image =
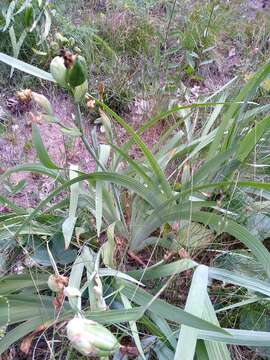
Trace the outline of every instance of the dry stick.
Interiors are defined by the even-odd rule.
[[[139,259],[141,258],[137,256],[132,250],[128,250],[128,252],[127,252],[130,257],[139,264],[145,267],[147,265],[142,261],[144,260]]]

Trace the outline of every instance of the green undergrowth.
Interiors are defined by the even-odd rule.
[[[6,171],[1,177],[6,186],[0,200],[7,210],[1,214],[2,274],[0,318],[3,329],[0,351],[5,352],[14,344],[18,345],[26,335],[32,334],[29,350],[32,354],[45,332],[55,345],[52,351],[63,356],[75,356],[66,338],[65,321],[77,316],[106,325],[120,344],[120,350],[114,350],[114,359],[131,350],[137,358],[180,359],[199,359],[203,356],[209,359],[231,359],[237,346],[245,346],[246,351],[266,355],[269,344],[268,326],[262,319],[253,326],[255,318],[262,309],[267,314],[269,266],[268,238],[270,229],[268,212],[270,187],[267,176],[268,158],[266,151],[270,133],[269,105],[260,105],[257,101],[261,85],[269,75],[270,67],[268,62],[256,72],[238,92],[231,82],[210,97],[199,103],[170,105],[167,110],[151,118],[136,131],[100,99],[95,99],[96,112],[104,129],[104,140],[100,143],[96,135],[97,128],[93,128],[91,141],[86,137],[81,113],[84,97],[78,102],[78,89],[67,82],[65,91],[75,100],[76,115],[72,129],[65,127],[54,113],[47,99],[36,93],[32,93],[32,100],[38,103],[43,121],[53,121],[66,133],[81,139],[89,154],[96,161],[96,171],[87,174],[74,165],[64,169],[50,159],[37,124],[32,124],[32,141],[40,162],[19,165]],[[24,181],[13,185],[9,175],[24,171],[50,176],[54,182],[53,190],[33,209],[26,209],[17,205],[12,199],[12,192],[20,193],[25,185]],[[32,75],[54,82],[58,79],[55,67],[51,74],[0,53],[0,60]],[[150,129],[162,120],[171,118],[171,125],[161,136],[158,144],[150,151],[141,136],[146,129]],[[54,289],[48,279],[49,274],[55,276],[66,275],[64,297],[60,297],[61,289],[56,298],[61,305],[61,310],[56,304]],[[120,147],[115,137],[116,123],[126,131],[128,138]],[[129,157],[129,151],[134,144],[142,155],[135,159]],[[15,261],[15,267],[22,266],[22,274],[12,275],[8,273]],[[66,339],[60,350],[56,345],[61,336]],[[204,120],[199,128],[195,124],[203,116]],[[68,70],[58,67],[59,73]],[[67,334],[72,346],[77,347]]]
[[[269,289],[270,263],[269,244],[270,232],[269,209],[270,193],[269,170],[270,107],[268,103],[270,65],[267,61],[267,14],[255,13],[253,25],[246,21],[246,16],[254,16],[241,3],[201,2],[147,1],[95,1],[86,9],[87,2],[60,2],[56,4],[51,28],[43,48],[45,54],[31,54],[33,43],[26,41],[18,56],[24,63],[11,56],[5,32],[0,47],[0,66],[5,65],[1,81],[10,93],[25,86],[35,90],[41,87],[52,94],[62,90],[76,110],[72,125],[68,128],[54,112],[48,99],[38,92],[31,92],[31,102],[35,104],[42,122],[57,124],[60,130],[71,142],[81,141],[89,157],[95,161],[95,170],[89,174],[71,163],[63,167],[50,158],[39,124],[32,123],[32,140],[25,144],[24,153],[33,147],[37,156],[36,161],[1,170],[0,219],[0,354],[8,357],[10,353],[35,358],[84,359],[82,347],[72,341],[66,324],[74,318],[93,321],[106,327],[110,334],[103,329],[103,343],[86,338],[90,358],[102,350],[106,359],[198,359],[221,360],[252,358],[269,359]],[[24,173],[48,177],[54,186],[33,209],[18,205],[16,199],[27,185]],[[142,96],[154,99],[155,111],[146,113],[145,120],[134,129],[122,114],[134,98]],[[210,89],[196,97],[191,89],[206,82],[205,66],[214,77],[218,61],[220,66],[236,57],[237,62],[220,88]],[[63,65],[49,66],[62,47],[77,55],[68,69]],[[162,124],[162,131],[151,150],[143,137]],[[113,336],[119,345],[107,352],[107,337]],[[90,135],[82,111],[93,119]],[[0,126],[7,132],[6,118],[0,116]],[[10,74],[10,66],[15,69],[10,81],[6,83],[6,74]],[[61,279],[59,288],[50,282],[52,278]],[[119,127],[125,134],[124,139],[118,140]],[[14,175],[22,179],[16,183],[12,180]],[[252,52],[254,61],[247,61]],[[235,28],[236,18],[238,22],[239,32]]]
[[[51,24],[50,31],[45,41],[40,45],[35,33],[29,33],[21,49],[19,59],[47,69],[51,60],[59,51],[63,47],[73,50],[78,47],[89,63],[89,81],[94,91],[100,82],[105,84],[107,103],[117,112],[126,112],[136,97],[149,99],[153,102],[166,102],[167,97],[184,99],[188,96],[193,96],[188,88],[199,86],[199,93],[215,91],[217,87],[236,75],[247,76],[259,66],[267,60],[268,49],[269,15],[267,11],[257,11],[239,1],[229,4],[219,1],[185,2],[163,1],[95,1],[91,3],[65,1],[50,4]],[[16,71],[8,85],[17,88],[34,85],[30,80],[26,80]],[[3,40],[0,45],[2,51],[11,55],[12,51],[8,33],[4,31],[1,35]],[[2,75],[2,85],[7,85],[8,76]],[[18,18],[16,33],[20,34],[20,22]],[[58,37],[59,32],[67,41],[60,42]],[[3,67],[1,73],[7,74],[8,69]]]

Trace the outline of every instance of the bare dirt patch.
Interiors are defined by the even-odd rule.
[[[63,134],[59,125],[43,121],[36,110],[33,106],[30,110],[22,114],[10,114],[10,118],[5,135],[0,137],[0,167],[2,172],[14,166],[26,163],[32,163],[39,162],[32,144],[32,123],[35,123],[38,127],[45,146],[51,158],[59,167],[68,169],[71,164],[77,164],[82,171],[90,172],[95,169],[95,161],[91,159],[80,138],[71,137]],[[23,172],[11,175],[11,180],[14,185],[21,180],[26,180],[27,184],[20,192],[12,197],[18,204],[24,207],[32,207],[48,194],[54,188],[54,180],[48,177]],[[51,102],[56,115],[64,126],[69,127],[73,127],[74,108],[68,97],[60,93],[59,94],[48,96]],[[89,131],[91,127],[86,126]],[[87,118],[85,122],[87,125]]]

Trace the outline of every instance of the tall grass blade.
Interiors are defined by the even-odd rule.
[[[146,360],[142,346],[139,335],[138,329],[135,321],[129,321],[129,325],[132,333],[133,339],[135,343],[141,358],[144,360]],[[125,309],[132,309],[131,303],[130,302],[125,295],[121,294],[121,298]]]
[[[75,225],[77,220],[76,213],[78,204],[79,192],[80,191],[79,184],[78,182],[77,182],[70,185],[70,197],[69,214],[68,218],[63,222],[62,227],[65,243],[65,250],[69,247],[72,237]],[[71,165],[70,168],[70,180],[72,180],[76,178],[77,177],[78,167],[77,165]]]
[[[0,61],[3,62],[8,65],[21,71],[41,79],[53,82],[55,82],[51,74],[32,65],[26,63],[20,60],[16,59],[15,58],[0,52]]]
[[[157,161],[156,160],[152,153],[150,152],[145,144],[137,133],[118,115],[114,112],[107,106],[103,103],[99,102],[97,103],[102,107],[104,111],[111,115],[128,133],[132,138],[137,145],[138,145],[148,161],[151,166],[152,170],[159,180],[164,192],[169,196],[171,195],[171,188],[163,172],[160,168]]]
[[[185,307],[185,311],[194,315],[201,318],[203,313],[205,303],[207,296],[208,272],[208,268],[203,265],[199,265],[195,271],[193,276],[192,281],[186,303]],[[197,329],[182,324],[181,328],[174,358],[175,360],[182,359],[189,360],[193,360],[195,353],[198,331]]]
[[[211,341],[210,342],[206,341],[205,342],[205,346],[208,354],[209,360],[231,360],[230,352],[229,351],[226,345],[223,343]],[[217,325],[219,325],[219,323],[212,304],[208,294],[207,295],[205,300],[205,304],[203,314],[203,318]]]
[[[136,235],[134,242],[137,246],[143,241],[155,230],[165,223],[176,221],[180,219],[183,220],[190,220],[213,226],[218,233],[227,233],[231,235],[247,246],[262,265],[269,277],[270,275],[270,254],[262,242],[257,239],[244,227],[229,219],[225,219],[223,216],[202,211],[193,211],[177,210],[160,213],[160,209],[158,212],[154,211],[147,219]]]
[[[34,145],[38,155],[39,159],[44,166],[50,169],[58,169],[58,167],[50,158],[41,138],[39,130],[36,124],[32,124],[32,137]]]
[[[173,322],[182,324],[199,329],[208,329],[212,331],[216,331],[223,334],[224,330],[221,328],[185,311],[178,307],[171,305],[160,299],[156,299],[148,308],[148,310],[168,320]],[[150,303],[153,298],[153,296],[145,291],[137,287],[130,283],[125,283],[125,287],[120,291],[125,295],[133,302],[137,304],[142,306],[146,306]],[[119,284],[122,286],[122,283]]]

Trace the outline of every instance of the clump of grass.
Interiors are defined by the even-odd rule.
[[[137,56],[142,54],[147,56],[156,37],[155,32],[156,30],[147,17],[141,17],[127,10],[123,10],[121,11],[117,11],[110,13],[109,19],[104,16],[100,17],[100,22],[97,24],[100,36],[118,53],[126,54],[126,56]]]
[[[269,74],[269,64],[252,76],[240,92],[230,90],[229,85],[199,104],[185,101],[185,106],[179,106],[179,100],[165,103],[163,112],[151,118],[135,132],[124,119],[113,111],[108,104],[120,113],[138,90],[151,88],[149,80],[161,79],[160,69],[167,75],[166,57],[161,58],[168,49],[173,33],[151,45],[153,26],[146,17],[142,19],[128,9],[119,18],[114,14],[107,25],[102,16],[95,20],[89,16],[77,27],[59,16],[58,21],[64,35],[73,39],[89,62],[91,91],[96,92],[96,85],[101,79],[105,84],[104,98],[95,99],[95,110],[91,114],[102,124],[105,136],[100,140],[94,127],[90,143],[85,135],[81,109],[85,104],[77,104],[73,135],[80,139],[96,162],[96,172],[88,174],[72,165],[69,169],[61,168],[50,159],[37,127],[33,124],[33,141],[40,163],[26,164],[7,171],[2,178],[23,170],[40,173],[51,177],[56,188],[34,209],[23,209],[4,196],[0,196],[0,201],[9,211],[0,215],[0,247],[1,252],[6,256],[7,248],[18,261],[33,259],[35,272],[28,268],[23,276],[4,277],[0,287],[0,325],[4,326],[4,338],[0,343],[0,353],[29,334],[37,337],[37,347],[43,335],[50,339],[50,354],[83,358],[68,347],[67,341],[58,341],[65,336],[65,321],[75,314],[105,323],[121,344],[117,357],[127,353],[144,356],[191,359],[195,356],[226,360],[231,358],[227,344],[231,342],[253,346],[269,346],[269,334],[262,333],[265,324],[258,324],[256,335],[242,331],[246,327],[250,329],[263,311],[270,311],[261,301],[268,298],[269,256],[267,240],[269,229],[268,207],[269,203],[269,187],[264,169],[268,165],[269,119],[266,115],[270,108],[258,104],[259,85]],[[176,34],[183,41],[176,51],[176,57],[186,51],[199,53],[194,67],[198,69],[206,48],[219,42],[221,34],[216,16],[220,13],[208,1],[200,13],[197,6]],[[144,131],[169,116],[175,121],[157,142],[151,153],[141,137]],[[76,295],[62,293],[55,295],[47,285],[48,273],[69,275],[69,284]],[[129,138],[120,148],[117,140],[115,122],[127,132]],[[49,111],[47,101],[42,108],[44,119],[61,122]],[[128,155],[133,144],[138,148],[137,159]],[[230,337],[219,327],[229,327]],[[156,66],[152,73],[148,70],[154,62]],[[71,130],[61,126],[66,134]],[[24,151],[30,151],[28,142]],[[18,184],[18,193],[24,184]],[[243,316],[249,318],[244,325]],[[145,65],[146,55],[149,62]]]
[[[135,9],[114,4],[110,6],[108,5],[105,12],[95,13],[95,16],[87,15],[81,19],[79,24],[73,25],[72,22],[76,22],[77,15],[71,16],[71,21],[67,23],[65,18],[58,15],[57,18],[58,28],[64,36],[74,38],[77,46],[81,48],[83,54],[90,65],[90,77],[89,81],[93,86],[93,90],[100,81],[104,82],[106,89],[105,95],[109,105],[118,112],[122,112],[127,109],[127,106],[130,102],[137,94],[142,92],[149,82],[150,72],[153,77],[153,64],[156,53],[156,47],[159,47],[159,29],[151,20],[147,15],[138,14]]]
[[[270,254],[264,243],[254,233],[254,226],[243,225],[241,213],[246,210],[246,217],[252,217],[257,206],[257,214],[264,215],[257,205],[268,205],[269,184],[261,182],[259,170],[250,177],[247,169],[263,159],[260,146],[268,141],[267,136],[270,126],[269,117],[265,116],[266,108],[252,101],[261,83],[270,72],[270,64],[265,64],[238,93],[227,102],[223,92],[228,90],[229,86],[214,95],[214,101],[173,107],[153,118],[135,132],[124,119],[113,111],[99,98],[94,101],[105,132],[101,143],[93,130],[90,143],[85,135],[80,103],[76,103],[75,132],[96,162],[97,171],[87,174],[74,165],[67,169],[60,168],[50,159],[37,126],[33,124],[33,141],[40,163],[27,164],[7,170],[3,178],[20,171],[33,171],[52,177],[56,188],[31,212],[17,205],[4,196],[0,196],[0,201],[10,208],[10,212],[0,217],[1,236],[11,241],[11,249],[31,256],[41,267],[33,283],[33,274],[26,273],[22,278],[5,277],[0,288],[2,324],[7,332],[0,344],[0,352],[4,352],[8,346],[29,334],[47,330],[47,326],[53,329],[53,338],[64,335],[60,331],[73,312],[78,317],[86,317],[108,326],[106,335],[122,346],[113,346],[113,351],[120,355],[131,350],[142,356],[154,353],[158,356],[161,347],[172,358],[193,359],[195,355],[218,353],[229,360],[230,354],[227,344],[234,343],[249,346],[269,346],[269,336],[258,329],[256,335],[235,329],[240,322],[233,311],[229,330],[220,329],[220,312],[241,308],[254,301],[251,291],[269,297],[268,283]],[[170,115],[175,115],[176,124],[165,133],[151,153],[141,137],[142,133]],[[180,284],[190,289],[179,300],[186,305],[182,310],[170,303],[175,291],[169,292],[166,301],[159,300],[176,275],[181,277]],[[28,91],[27,95],[39,100],[43,117],[52,119],[66,131],[71,130],[61,125],[47,100]],[[237,260],[233,268],[212,266],[213,260],[219,257],[220,252]],[[115,136],[114,121],[121,125],[130,138],[119,148]],[[201,128],[196,127],[200,107],[210,109]],[[139,148],[140,156],[134,160],[128,155],[133,143]],[[250,271],[252,262],[256,273],[248,274],[240,269],[244,258]],[[61,279],[60,285],[49,283],[47,271],[53,272],[52,276]],[[249,208],[243,209],[244,197],[253,200]],[[83,353],[80,345],[72,337],[71,344]],[[27,67],[30,73],[40,74],[37,68]],[[164,257],[156,258],[156,251],[159,247]],[[264,276],[259,280],[256,274],[258,267]],[[28,325],[25,332],[21,332],[21,322]],[[103,344],[97,341],[94,345],[102,351]],[[142,251],[150,246],[150,250],[144,258]],[[18,311],[20,305],[25,307],[25,313]],[[230,283],[229,287],[222,286],[220,282]],[[238,198],[238,190],[246,195]],[[132,266],[129,257],[138,265]],[[8,309],[13,317],[6,316]],[[145,288],[137,281],[144,281]],[[262,299],[256,296],[255,303]],[[25,287],[29,289],[25,298]],[[222,189],[224,196],[219,196]]]

